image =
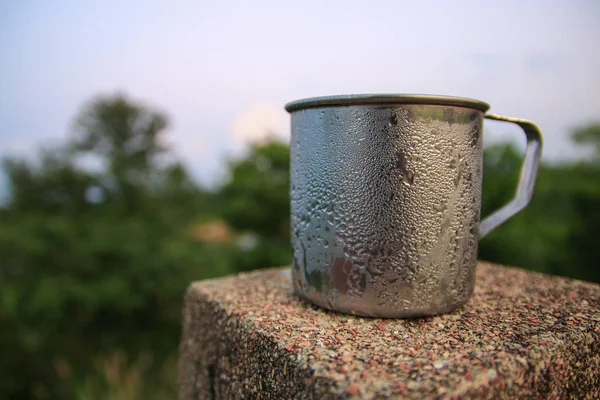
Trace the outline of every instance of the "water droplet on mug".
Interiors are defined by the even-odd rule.
[[[403,177],[403,183],[409,186],[413,184],[414,180],[414,174],[410,171],[406,171],[406,172]]]
[[[446,208],[446,204],[445,202],[441,202],[443,203],[435,204],[433,206],[434,210],[436,210],[438,212],[443,212]]]
[[[370,264],[367,269],[372,275],[379,275],[383,274],[383,270],[382,266],[378,265],[374,264]]]

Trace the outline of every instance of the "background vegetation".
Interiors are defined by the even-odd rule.
[[[72,136],[62,147],[42,150],[34,160],[5,158],[3,167],[10,184],[10,197],[0,210],[0,399],[160,399],[176,397],[176,356],[180,330],[180,310],[183,292],[190,281],[246,270],[289,263],[289,153],[287,145],[276,142],[252,146],[245,157],[228,163],[229,179],[212,192],[195,183],[184,166],[159,140],[169,123],[165,115],[119,96],[97,99],[84,106],[76,118]],[[599,282],[600,236],[600,125],[591,123],[573,131],[573,140],[594,150],[593,158],[575,164],[542,165],[535,195],[531,206],[480,242],[480,258],[502,263]],[[500,145],[486,150],[483,207],[483,216],[507,201],[513,195],[522,156],[510,145]]]

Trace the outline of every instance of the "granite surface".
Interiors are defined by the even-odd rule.
[[[462,308],[448,315],[404,320],[363,318],[333,313],[304,303],[292,293],[288,268],[268,269],[224,278],[193,283],[187,291],[183,313],[183,333],[180,346],[180,399],[397,398],[600,398],[600,285],[479,262],[477,269],[477,283],[473,298]]]

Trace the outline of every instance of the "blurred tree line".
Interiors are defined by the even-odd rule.
[[[180,309],[185,288],[192,281],[245,270],[289,263],[289,148],[278,141],[250,147],[246,157],[228,162],[229,177],[218,189],[210,191],[199,186],[161,139],[169,123],[165,115],[121,96],[99,98],[84,106],[77,116],[71,137],[62,147],[43,150],[35,160],[7,158],[3,165],[10,184],[10,199],[0,210],[0,398],[45,399],[158,399],[176,397],[176,356],[180,330]],[[573,164],[542,165],[532,205],[481,241],[479,258],[592,281],[600,281],[595,262],[599,259],[600,217],[600,124],[591,124],[573,132],[574,141],[595,148],[595,158]],[[522,158],[511,145],[501,145],[486,150],[483,207],[483,215],[505,203],[513,195]]]

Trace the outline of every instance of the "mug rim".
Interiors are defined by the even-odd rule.
[[[479,110],[485,112],[489,110],[490,106],[488,103],[478,100],[470,98],[440,95],[414,94],[389,93],[385,94],[361,94],[339,95],[325,96],[305,98],[289,102],[285,106],[286,111],[291,112],[309,108],[321,107],[365,105],[374,104],[411,104],[434,105],[442,105],[464,107]]]

